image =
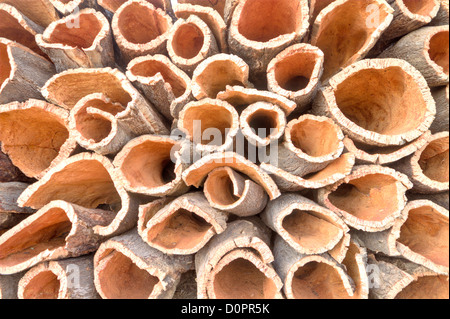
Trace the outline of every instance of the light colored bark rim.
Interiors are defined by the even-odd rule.
[[[72,0],[68,1],[54,0],[49,0],[56,9],[64,15],[70,14],[84,2],[86,0]]]
[[[409,19],[413,20],[426,24],[430,23],[432,19],[436,16],[439,10],[440,6],[440,5],[439,1],[435,0],[434,0],[435,4],[435,5],[428,15],[424,15],[416,14],[411,12],[404,3],[403,0],[395,0],[396,5],[398,6],[401,12],[401,14],[409,18]]]

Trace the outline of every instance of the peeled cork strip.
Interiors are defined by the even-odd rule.
[[[52,22],[58,20],[58,15],[55,9],[50,0],[34,0],[30,2],[29,0],[0,0],[0,4],[4,3],[13,6],[28,17],[33,21],[39,25],[43,27],[47,26]]]

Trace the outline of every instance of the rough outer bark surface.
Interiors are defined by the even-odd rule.
[[[18,182],[9,182],[7,183],[0,183],[0,213],[1,215],[9,213],[18,214],[30,214],[34,212],[34,210],[26,207],[25,208],[17,206],[17,200],[22,193],[29,185],[29,184]]]
[[[17,182],[32,182],[33,180],[27,177],[15,166],[13,164],[9,156],[1,151],[1,141],[0,144],[0,183]]]
[[[45,27],[51,23],[59,18],[57,13],[55,9],[49,0],[35,0],[31,2],[28,0],[0,0],[0,3],[4,3],[9,4],[15,7],[30,19],[39,25]]]
[[[355,238],[351,238],[348,250],[344,260],[343,259],[342,263],[346,268],[347,273],[354,282],[355,284],[355,289],[353,297],[355,299],[369,299],[369,279],[367,271],[367,251],[362,242]]]
[[[25,272],[21,272],[21,273],[10,275],[0,275],[0,300],[5,300],[18,299],[17,293],[18,289],[18,285],[20,280],[23,276]]]
[[[407,193],[407,196],[409,201],[418,200],[429,200],[437,204],[438,205],[443,207],[448,210],[450,209],[449,204],[449,193],[447,190],[447,192],[432,194],[427,194],[411,193]]]
[[[434,134],[444,131],[449,131],[449,85],[444,87],[434,88],[432,91],[433,98],[435,99],[436,105],[436,118],[435,120],[430,128],[431,132]]]
[[[438,12],[436,16],[429,25],[448,25],[450,16],[449,4],[449,0],[439,0],[440,4],[440,7]]]

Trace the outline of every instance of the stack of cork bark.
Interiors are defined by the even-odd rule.
[[[110,298],[331,299],[449,298],[449,1],[445,0],[179,0],[175,6],[168,0],[0,0],[0,298],[66,298],[73,299]]]

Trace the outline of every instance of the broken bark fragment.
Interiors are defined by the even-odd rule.
[[[24,276],[24,272],[20,273],[11,275],[0,275],[0,300],[5,300],[18,299],[17,292],[20,279]]]
[[[161,54],[166,52],[166,45],[169,33],[169,29],[172,27],[172,19],[163,10],[156,8],[151,4],[144,0],[133,0],[125,3],[118,9],[114,15],[112,22],[112,28],[115,40],[120,50],[122,59],[124,63],[128,63],[135,57],[146,55]]]
[[[369,281],[367,267],[367,250],[363,246],[361,242],[355,238],[351,238],[349,246],[345,258],[342,263],[346,268],[347,273],[354,282],[355,284],[353,299],[369,299]]]
[[[337,0],[310,0],[310,23],[312,26],[317,17],[320,12],[325,8],[332,3],[336,1]]]
[[[27,272],[19,282],[18,293],[19,299],[98,299],[100,298],[95,288],[94,281],[94,274],[93,255],[91,255],[75,258],[70,258],[65,260],[45,262],[38,265]]]
[[[167,45],[168,53],[174,64],[191,76],[198,65],[204,60],[209,57],[219,53],[218,46],[214,35],[205,22],[195,15],[191,15],[186,20],[182,19],[178,19],[171,29]]]
[[[189,76],[179,69],[166,56],[158,55],[139,57],[132,60],[128,66],[127,76],[129,80],[137,85],[141,90],[145,96],[169,122],[178,117],[181,110],[187,103],[194,99],[192,95],[191,82]]]
[[[417,139],[429,129],[435,117],[435,104],[426,81],[420,73],[405,61],[394,59],[368,59],[354,63],[329,80],[329,86],[322,88],[317,94],[313,107],[313,114],[330,116],[353,141],[376,146],[400,146]],[[355,92],[355,86],[360,88]]]
[[[50,23],[59,19],[58,15],[55,9],[49,0],[35,0],[31,2],[28,0],[0,0],[0,3],[5,3],[15,7],[26,16],[33,21],[39,25],[46,28]]]
[[[29,184],[18,182],[9,182],[7,183],[0,183],[0,213],[1,215],[9,213],[14,214],[30,214],[36,211],[32,209],[27,207],[19,207],[17,204],[17,200],[23,192],[29,185]],[[0,223],[0,228],[4,229],[5,225],[1,224]]]
[[[2,151],[9,156],[13,164],[17,167],[27,176],[38,179],[42,178],[47,171],[73,154],[76,148],[76,142],[67,128],[68,112],[56,106],[40,100],[28,100],[26,103],[20,103],[14,102],[0,106],[0,140],[2,144]]]
[[[333,2],[319,13],[313,25],[311,37],[311,44],[321,49],[325,55],[322,79],[324,82],[343,68],[348,66],[355,62],[364,58],[372,47],[376,44],[381,35],[390,24],[393,18],[393,9],[383,0],[339,0]],[[374,10],[376,13],[376,19],[372,18]]]
[[[445,131],[449,131],[449,85],[443,87],[435,88],[431,91],[434,99],[436,103],[436,118],[431,127],[430,128],[431,132],[434,134]]]
[[[346,223],[353,228],[370,232],[377,232],[385,230],[391,227],[400,215],[406,204],[407,200],[405,193],[412,188],[412,184],[406,176],[390,168],[379,166],[357,166],[351,174],[335,184],[317,191],[317,198],[319,203],[341,216]]]
[[[395,58],[405,60],[421,72],[430,87],[435,87],[448,85],[449,81],[449,27],[447,26],[425,27],[410,33],[402,38],[394,45],[382,53],[378,58]]]
[[[113,13],[115,13],[124,3],[128,1],[129,0],[97,0],[98,4],[105,9]],[[153,5],[157,8],[161,9],[167,13],[170,13],[172,10],[171,1],[169,0],[144,0]]]
[[[193,256],[169,256],[149,246],[144,242],[135,229],[124,234],[113,238],[102,244],[96,253],[94,259],[95,286],[101,297],[105,299],[168,299],[172,298],[180,279],[181,274],[193,268]]]
[[[199,251],[214,235],[222,233],[225,229],[228,215],[213,208],[211,208],[207,200],[201,192],[196,192],[183,195],[177,198],[155,213],[148,221],[140,235],[148,245],[165,253],[171,255],[190,255]]]
[[[29,178],[24,175],[12,162],[8,155],[2,152],[1,141],[0,143],[0,183],[17,182],[31,183],[34,182],[34,179]]]
[[[225,212],[231,213],[240,217],[246,217],[256,215],[262,211],[266,205],[268,200],[268,196],[262,187],[251,180],[246,178],[229,167],[220,167],[210,172],[204,184],[204,193],[209,202],[212,207]]]

